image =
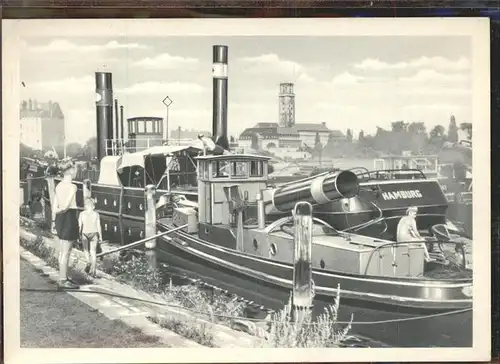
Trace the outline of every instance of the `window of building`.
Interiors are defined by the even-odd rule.
[[[263,176],[263,162],[261,161],[251,161],[250,164],[250,176],[253,177],[259,177]]]
[[[243,161],[234,161],[236,162],[232,162],[232,176],[236,178],[240,178],[247,177],[248,163]]]

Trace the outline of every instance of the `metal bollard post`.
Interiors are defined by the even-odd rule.
[[[83,191],[83,200],[84,202],[86,198],[91,198],[92,187],[90,179],[86,179],[84,180],[83,181],[83,187],[82,185]]]
[[[157,234],[156,227],[156,218],[155,193],[155,185],[148,185],[145,189],[145,202],[146,207],[145,214],[145,238],[153,236]],[[156,246],[156,239],[153,239],[146,242],[145,245],[147,249],[154,249]]]
[[[145,254],[147,258],[150,269],[154,271],[155,270],[157,269],[157,261],[156,250],[152,249],[147,249],[145,252]]]
[[[293,284],[292,303],[294,320],[302,322],[310,317],[313,300],[312,260],[312,229],[313,225],[312,206],[309,202],[298,202],[295,206],[293,212],[294,236]]]
[[[256,195],[257,205],[258,227],[260,229],[264,229],[265,227],[265,207],[261,192]]]

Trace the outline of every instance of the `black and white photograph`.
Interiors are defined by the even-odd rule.
[[[490,307],[489,20],[482,18],[421,19],[89,20],[3,20],[3,217],[7,362],[230,362],[331,361],[420,360],[490,360]]]

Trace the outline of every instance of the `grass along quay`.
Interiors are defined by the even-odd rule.
[[[158,269],[151,269],[145,256],[134,254],[125,257],[117,253],[109,254],[98,262],[98,279],[93,279],[83,272],[86,262],[82,251],[73,248],[70,276],[81,284],[94,284],[112,286],[124,299],[131,298],[149,307],[151,314],[146,317],[150,322],[184,337],[206,347],[218,347],[327,348],[349,346],[359,340],[349,334],[350,326],[340,327],[336,324],[340,300],[338,296],[334,303],[314,322],[297,323],[291,318],[291,301],[279,311],[270,314],[264,319],[253,319],[245,316],[247,303],[235,295],[225,294],[216,288],[199,285],[199,281],[183,277],[179,280],[165,267]],[[20,217],[21,231],[21,246],[45,261],[55,269],[58,265],[57,239],[48,232],[46,224]]]

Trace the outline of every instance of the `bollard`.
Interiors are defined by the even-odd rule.
[[[156,217],[155,194],[155,185],[148,185],[145,189],[145,203],[146,207],[145,212],[145,238],[151,237],[157,234],[156,227]],[[154,249],[156,246],[156,239],[153,239],[146,242],[145,245],[147,249]]]
[[[82,187],[83,191],[83,201],[85,202],[86,197],[87,198],[91,198],[92,187],[90,179],[86,179],[82,181],[84,182],[83,183]]]
[[[156,270],[157,268],[157,263],[156,250],[152,249],[147,249],[145,252],[148,262],[148,264],[151,270]]]
[[[265,229],[265,205],[261,193],[256,194],[257,206],[257,210],[258,228],[261,229]]]
[[[312,262],[312,230],[313,226],[312,205],[307,202],[298,202],[295,206],[293,212],[294,240],[294,257],[292,304],[293,314],[294,320],[302,322],[310,317],[312,307],[313,297]]]

